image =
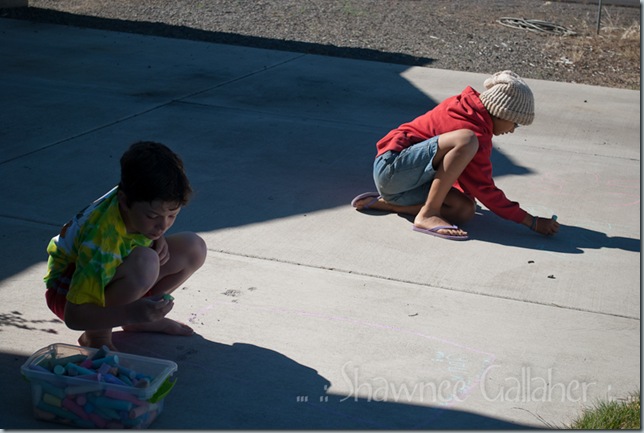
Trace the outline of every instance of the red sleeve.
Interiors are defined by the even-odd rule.
[[[490,159],[492,147],[491,139],[486,139],[479,136],[479,150],[458,179],[458,182],[465,193],[476,198],[491,211],[503,218],[519,223],[521,223],[527,212],[520,207],[519,203],[509,200],[506,196],[503,191],[496,187],[492,175],[492,165]]]

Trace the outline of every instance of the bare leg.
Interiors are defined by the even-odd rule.
[[[151,290],[152,295],[170,294],[175,290],[203,265],[207,252],[207,248],[205,243],[200,237],[193,233],[187,232],[170,236],[166,238],[170,254],[170,260],[160,267],[158,278]]]
[[[204,263],[206,252],[206,246],[202,239],[192,233],[183,233],[167,237],[170,260],[160,267],[159,257],[156,251],[150,248],[139,247],[134,249],[118,268],[116,274],[106,288],[105,297],[107,306],[125,305],[141,298],[149,291],[153,294],[171,293]],[[165,317],[159,321],[134,325],[124,326],[123,330],[138,331],[159,332],[177,335],[190,335],[194,332],[190,327]],[[107,344],[112,350],[116,350],[112,342],[112,328],[84,332],[79,339],[79,344],[89,347],[100,347]]]
[[[110,349],[116,351],[117,349],[112,342],[112,329],[111,329],[89,331],[89,330],[84,331],[82,335],[79,337],[78,342],[80,346],[96,348],[100,348],[104,345]]]
[[[474,215],[475,203],[469,198],[452,186],[475,154],[478,148],[478,141],[474,133],[468,130],[459,130],[441,135],[438,142],[438,150],[433,162],[434,166],[437,171],[429,192],[426,202],[418,205],[402,206],[391,203],[381,198],[370,205],[370,209],[406,214],[415,216],[414,226],[430,229],[440,225],[462,224],[468,220]],[[437,231],[442,234],[457,235],[466,235],[463,230],[445,230]],[[356,203],[356,208],[359,210],[373,199],[369,197]]]
[[[150,248],[136,247],[118,268],[110,283],[106,286],[105,299],[107,306],[127,304],[141,298],[152,286],[158,277],[159,269],[159,261],[156,252]],[[86,330],[77,341],[83,346],[99,348],[105,345],[116,351],[112,341],[112,328],[95,330]]]
[[[460,225],[468,221],[475,215],[476,205],[474,201],[456,188],[452,187],[448,193],[446,198],[441,208],[441,214],[445,219],[453,224]]]
[[[160,268],[157,280],[150,290],[152,295],[170,294],[175,290],[203,265],[206,255],[206,246],[202,239],[193,233],[182,233],[167,237],[170,259]],[[142,323],[123,326],[124,331],[145,332],[158,332],[175,335],[192,335],[194,331],[187,325],[173,320],[166,317],[156,322]]]
[[[431,185],[427,199],[414,220],[414,226],[421,228],[430,229],[442,225],[451,225],[441,214],[442,207],[453,184],[475,155],[478,148],[478,139],[472,131],[466,130],[457,130],[440,136],[438,140],[438,150],[433,163],[436,170],[436,175]],[[442,229],[437,233],[449,235],[462,236],[468,234],[460,229]]]
[[[452,187],[448,193],[441,209],[441,215],[447,220],[458,225],[462,224],[469,220],[473,217],[475,210],[475,202],[457,189]],[[379,200],[370,205],[369,209],[374,209],[389,212],[416,216],[420,211],[424,204],[408,206],[402,206],[388,202],[382,198],[377,199]],[[368,197],[361,200],[356,203],[356,209],[360,210],[374,198]]]
[[[419,212],[422,207],[422,204],[407,206],[402,206],[392,203],[388,202],[382,198],[379,198],[378,200],[372,203],[368,208],[371,209],[379,210],[388,212],[406,214],[415,216]],[[368,197],[356,202],[356,210],[362,210],[364,206],[365,206],[373,200],[373,197]]]

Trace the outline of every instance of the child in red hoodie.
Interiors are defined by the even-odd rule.
[[[372,209],[415,215],[413,230],[436,236],[457,240],[467,239],[467,232],[453,224],[463,224],[475,215],[475,198],[500,217],[522,224],[543,235],[554,235],[560,227],[555,218],[542,218],[530,215],[516,202],[510,201],[494,183],[490,158],[492,149],[492,136],[513,132],[518,126],[531,124],[534,117],[534,96],[525,81],[511,71],[502,71],[493,75],[484,82],[486,90],[481,93],[468,86],[461,94],[448,98],[433,109],[391,131],[377,143],[377,152],[373,174],[378,192],[360,194],[351,203],[357,210]]]

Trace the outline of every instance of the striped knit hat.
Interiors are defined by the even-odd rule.
[[[532,92],[528,86],[518,75],[511,71],[507,70],[496,73],[484,81],[484,85],[487,90],[480,94],[480,99],[483,104],[490,114],[496,117],[523,125],[528,125],[532,123],[534,118],[534,98]]]

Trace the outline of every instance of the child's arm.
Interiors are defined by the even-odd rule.
[[[65,308],[65,323],[70,329],[79,330],[90,330],[111,328],[130,324],[152,322],[160,320],[170,312],[174,305],[172,301],[167,299],[156,300],[149,298],[143,298],[128,304],[115,306],[103,307],[99,305],[89,303],[83,304],[75,304],[68,301]]]
[[[161,236],[161,237],[153,242],[152,247],[157,253],[159,256],[159,261],[161,266],[167,263],[170,258],[168,246],[167,242],[165,237]]]
[[[528,227],[532,230],[544,235],[552,235],[556,234],[559,230],[560,225],[557,221],[557,217],[553,215],[553,218],[543,218],[526,214],[522,222],[522,224]]]

